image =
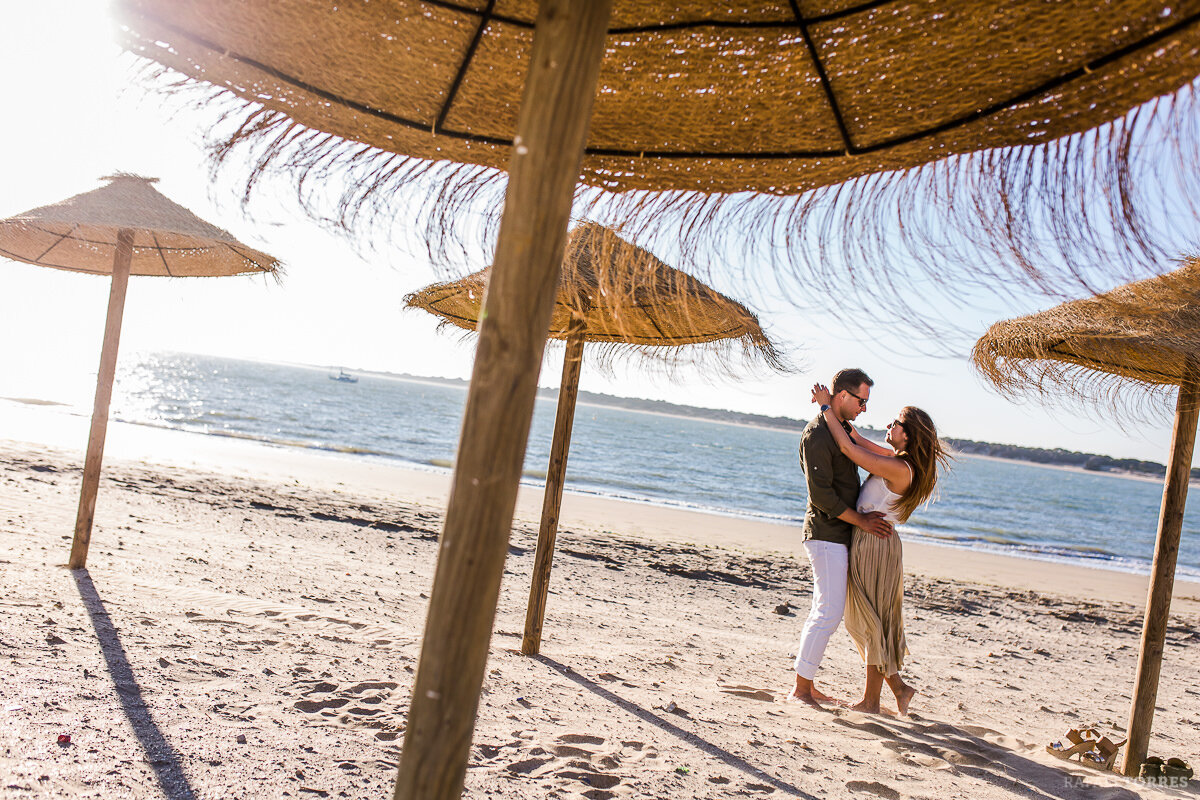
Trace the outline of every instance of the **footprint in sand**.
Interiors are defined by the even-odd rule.
[[[870,794],[890,800],[898,800],[901,796],[899,792],[893,788],[878,782],[856,781],[851,781],[846,783],[846,788],[853,792],[864,793]]]
[[[568,745],[559,745],[552,748],[555,756],[571,758],[577,757],[588,758],[592,755],[592,751],[586,749]]]
[[[333,720],[342,725],[375,730],[375,737],[382,741],[394,741],[404,729],[404,721],[398,710],[406,704],[389,701],[398,684],[390,681],[369,681],[356,683],[345,687],[326,681],[308,679],[296,681],[283,691],[300,694],[302,698],[293,702],[292,707],[300,711]]]
[[[622,742],[617,746],[605,747],[606,741],[602,736],[572,733],[559,736],[554,742],[543,746],[528,740],[520,740],[523,747],[514,760],[505,767],[508,772],[541,779],[555,780],[564,788],[577,791],[590,800],[607,800],[616,794],[610,790],[622,784],[624,777],[616,772],[623,764],[643,759],[648,755],[642,742]]]
[[[978,748],[964,742],[955,742],[952,747],[932,745],[908,741],[889,741],[882,743],[884,747],[898,754],[901,759],[923,766],[934,768],[946,768],[950,766],[962,766],[981,767],[990,764],[994,760],[981,754]]]
[[[562,771],[557,773],[558,777],[577,780],[587,785],[601,789],[609,789],[619,784],[622,780],[620,776],[591,771]]]
[[[835,717],[833,721],[837,724],[847,727],[873,734],[886,739],[895,739],[900,736],[897,732],[877,722],[869,721],[859,722],[850,720],[843,717]]]
[[[748,782],[744,784],[745,790],[767,794],[774,793],[776,788],[770,785]]]
[[[529,775],[537,771],[542,767],[554,760],[550,758],[529,758],[509,764],[506,768],[508,771],[519,774]]]
[[[294,707],[302,711],[310,713],[318,713],[327,709],[335,709],[346,705],[349,701],[344,698],[327,698],[318,700],[301,700],[294,703]]]
[[[734,685],[718,684],[722,692],[727,694],[763,702],[774,702],[775,698],[774,694],[770,691],[750,686],[742,685]]]
[[[598,736],[582,734],[568,734],[558,737],[558,741],[573,744],[584,744],[599,745],[604,743],[604,738]]]

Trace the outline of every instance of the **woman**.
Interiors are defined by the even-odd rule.
[[[899,673],[907,651],[902,618],[903,588],[902,547],[898,532],[884,538],[855,527],[851,544],[845,625],[866,665],[866,679],[862,700],[851,708],[868,713],[879,713],[882,684],[885,680],[895,695],[899,712],[905,714],[916,691],[904,682]],[[911,406],[901,409],[898,418],[888,425],[886,440],[891,449],[877,445],[858,434],[848,422],[844,428],[828,407],[832,395],[823,384],[814,385],[813,401],[819,404],[840,451],[870,475],[859,493],[858,512],[882,511],[893,525],[902,523],[933,494],[939,468],[949,461],[928,413]]]

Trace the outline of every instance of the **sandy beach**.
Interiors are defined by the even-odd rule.
[[[525,488],[520,499],[466,785],[466,796],[530,798],[853,797],[913,798],[1189,796],[1053,759],[1042,748],[1074,725],[1125,727],[1147,585],[1144,577],[941,547],[906,543],[909,676],[919,691],[908,718],[799,707],[783,702],[811,584],[797,528],[572,494],[566,496],[541,658],[518,654],[541,494]],[[88,571],[64,570],[73,525],[81,456],[65,441],[20,428],[34,442],[0,441],[0,570],[5,624],[0,629],[0,797],[197,798],[390,797],[419,648],[448,478],[441,475],[325,454],[114,424],[103,476]],[[1150,753],[1199,762],[1200,585],[1177,582]],[[862,668],[844,631],[832,640],[819,680],[837,697],[856,699]]]

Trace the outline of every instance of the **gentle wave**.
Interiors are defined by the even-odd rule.
[[[292,447],[300,449],[324,451],[352,455],[374,456],[402,460],[394,454],[361,447],[324,443],[302,440],[258,435],[232,430],[208,428],[193,425],[165,424],[161,422],[142,420],[134,420],[118,417],[116,421],[139,426],[167,430],[178,430],[190,433],[257,442],[282,447]]]

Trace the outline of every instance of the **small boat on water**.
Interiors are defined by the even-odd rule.
[[[343,369],[339,369],[337,374],[327,376],[332,380],[348,383],[358,383],[358,378],[347,373]]]

